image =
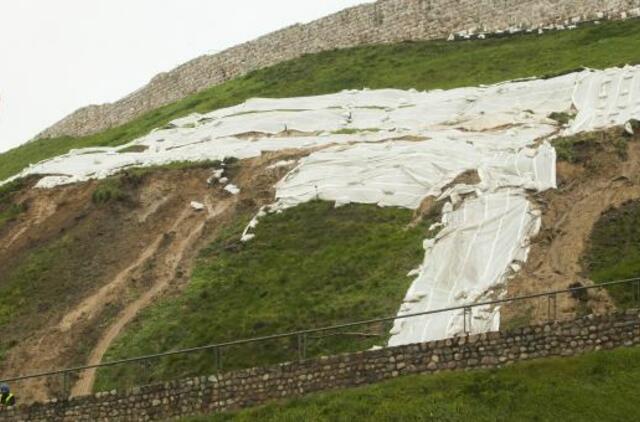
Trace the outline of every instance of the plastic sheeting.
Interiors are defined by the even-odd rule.
[[[46,175],[37,186],[43,188],[108,176],[128,167],[160,165],[175,161],[198,161],[220,159],[227,157],[248,158],[258,156],[263,152],[291,148],[308,148],[332,144],[345,144],[355,142],[381,142],[408,136],[443,138],[448,131],[450,137],[459,137],[462,131],[479,133],[513,125],[528,126],[540,136],[547,136],[550,126],[547,117],[551,112],[568,112],[574,106],[579,112],[568,133],[599,128],[603,125],[618,124],[639,113],[640,85],[640,66],[602,71],[585,71],[544,80],[525,80],[480,87],[424,92],[395,90],[347,91],[330,95],[283,99],[255,99],[234,107],[184,117],[129,144],[118,148],[92,148],[72,151],[68,154],[33,165],[21,173],[18,177],[34,174]],[[508,140],[518,146],[531,140],[528,135]],[[146,146],[143,152],[118,152],[130,146]],[[504,148],[504,139],[493,137],[495,145]]]
[[[612,69],[602,72],[591,72],[580,77],[574,93],[573,100],[578,113],[568,132],[569,133],[600,129],[627,123],[631,119],[640,117],[640,74],[639,67],[627,67],[623,69]]]
[[[285,177],[277,186],[278,203],[284,208],[315,199],[335,201],[342,205],[351,202],[377,204],[381,206],[397,206],[416,209],[426,196],[439,196],[442,189],[460,174],[468,170],[477,170],[483,182],[478,188],[484,190],[494,190],[504,186],[521,186],[528,189],[544,190],[555,186],[555,155],[552,148],[546,146],[540,154],[534,149],[523,147],[512,153],[510,139],[514,138],[534,140],[538,132],[524,128],[521,132],[515,131],[473,134],[461,132],[451,140],[446,137],[434,138],[424,142],[391,142],[379,144],[361,144],[329,148],[312,154],[301,161],[299,166]],[[507,149],[501,150],[486,147],[485,141],[492,145],[496,138],[502,138]]]
[[[425,242],[426,256],[418,278],[414,281],[406,296],[399,315],[403,315],[456,306],[490,299],[493,292],[499,294],[511,271],[511,264],[526,261],[529,249],[527,240],[538,232],[540,224],[540,214],[533,209],[522,190],[508,188],[498,192],[485,194],[466,201],[456,211],[450,211],[444,215],[445,227],[436,238]],[[446,338],[463,332],[463,312],[449,312],[397,320],[391,332],[390,346]],[[499,308],[474,309],[468,328],[472,333],[499,329]]]
[[[555,151],[545,141],[558,134],[558,126],[547,117],[552,112],[578,113],[563,133],[569,134],[623,124],[631,118],[640,118],[640,66],[602,71],[584,71],[544,80],[525,80],[471,88],[425,92],[393,90],[347,91],[331,95],[283,99],[254,99],[240,105],[208,113],[189,115],[120,148],[95,148],[79,150],[29,167],[17,177],[33,174],[45,175],[36,186],[43,188],[108,176],[130,166],[152,166],[177,161],[221,160],[227,157],[253,158],[268,150],[324,147],[305,158],[277,185],[277,203],[270,209],[278,211],[316,198],[335,201],[337,206],[351,202],[417,208],[426,196],[448,197],[438,237],[425,241],[425,259],[399,311],[400,315],[471,303],[501,292],[501,286],[528,256],[530,238],[540,226],[540,216],[527,199],[527,190],[538,191],[555,187]],[[448,337],[462,331],[462,315],[453,313],[396,321],[389,344],[396,345]],[[499,308],[477,309],[470,324],[474,333],[499,327]],[[450,186],[456,177],[469,169],[478,172],[480,184]],[[267,210],[262,210],[243,233],[243,241],[251,241],[253,229]],[[130,146],[145,146],[144,152],[118,152]],[[214,174],[208,182],[228,183],[222,174]],[[238,194],[238,187],[226,185],[229,194]],[[275,165],[289,166],[296,163],[282,162]]]
[[[473,303],[500,289],[506,280],[514,263],[525,262],[529,249],[529,240],[539,230],[540,214],[532,208],[526,196],[526,190],[543,190],[555,187],[555,151],[547,142],[536,148],[523,146],[514,150],[507,141],[505,149],[487,148],[482,138],[515,136],[512,128],[510,133],[476,134],[476,143],[464,142],[464,133],[455,141],[444,139],[425,142],[394,142],[383,144],[364,144],[333,148],[313,153],[277,185],[278,209],[284,209],[315,198],[333,201],[340,205],[350,202],[417,208],[426,196],[442,196],[450,199],[442,219],[443,229],[436,238],[425,241],[425,259],[416,279],[407,294],[399,313],[403,315]],[[393,329],[390,344],[397,345],[449,337],[463,331],[462,320],[460,314],[450,313],[398,320]],[[478,333],[499,325],[499,310],[490,308],[476,314],[471,329]],[[475,186],[455,185],[441,193],[442,189],[466,170],[476,170],[481,180]],[[520,135],[527,136],[525,127]]]

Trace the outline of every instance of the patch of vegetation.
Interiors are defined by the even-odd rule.
[[[26,210],[26,206],[23,204],[12,204],[0,212],[0,229],[8,222],[14,221],[18,216]]]
[[[92,200],[94,203],[99,205],[108,203],[112,201],[121,201],[126,200],[127,196],[124,190],[121,177],[110,177],[99,182],[92,195]]]
[[[223,160],[185,161],[177,161],[162,165],[139,167],[132,167],[123,171],[122,174],[131,177],[141,177],[161,171],[168,171],[202,169],[216,169],[224,167],[227,168],[233,168],[238,161],[236,158],[230,157]]]
[[[424,253],[422,245],[432,221],[426,221],[414,227],[408,226],[413,217],[410,210],[353,204],[335,209],[332,203],[313,202],[262,218],[255,231],[256,237],[248,243],[240,243],[240,235],[251,215],[242,217],[200,255],[188,289],[179,296],[165,300],[144,311],[116,341],[105,357],[104,361],[259,336],[275,334],[395,314],[411,282],[407,273],[422,261]],[[98,373],[97,390],[127,387],[141,383],[214,372],[215,354],[209,352],[159,360],[149,369],[129,366],[104,369]],[[385,343],[390,325],[375,326],[307,338],[307,357],[367,349]],[[228,348],[223,351],[222,358],[225,370],[281,362],[297,358],[297,342],[294,338]]]
[[[548,117],[553,120],[557,121],[558,123],[562,125],[566,125],[572,120],[575,118],[575,114],[564,112],[552,112]]]
[[[10,177],[32,163],[63,154],[74,148],[121,145],[165,125],[172,120],[196,112],[202,113],[240,103],[251,97],[286,97],[332,93],[345,89],[376,88],[395,88],[424,90],[439,88],[444,89],[493,83],[516,78],[561,74],[581,67],[604,68],[638,62],[640,46],[640,25],[635,19],[624,22],[613,22],[595,26],[586,26],[573,31],[554,32],[542,35],[530,34],[507,38],[455,43],[443,42],[419,42],[368,46],[309,55],[246,75],[145,114],[131,122],[91,136],[76,138],[66,137],[30,142],[0,155],[0,180]]]
[[[14,198],[17,193],[26,186],[26,181],[23,179],[18,179],[1,186],[0,187],[0,229],[7,223],[15,220],[22,212],[26,211],[26,205],[22,204],[17,204],[14,202]]]
[[[12,181],[1,186],[0,187],[0,204],[5,204],[9,202],[14,195],[27,185],[25,179],[19,179]]]
[[[640,381],[640,348],[633,348],[602,352],[596,352],[574,358],[556,358],[520,363],[498,370],[448,373],[420,376],[411,376],[360,388],[312,395],[302,398],[272,403],[264,406],[232,413],[186,418],[184,422],[251,421],[271,422],[290,421],[329,422],[372,421],[526,421],[620,421],[634,419],[640,409],[637,399],[637,386]]]
[[[377,132],[381,131],[381,129],[373,128],[362,129],[348,128],[344,128],[336,131],[332,132],[333,134],[342,135],[349,135],[361,133],[366,132]]]
[[[595,225],[591,234],[590,241],[584,260],[584,264],[588,277],[594,281],[599,282],[640,277],[640,201],[631,201],[615,209],[611,209],[604,213]],[[610,294],[618,306],[625,308],[639,306],[633,296],[633,286],[629,285],[613,286],[608,288]]]
[[[139,153],[144,152],[148,150],[148,146],[142,145],[132,145],[118,150],[119,153]]]
[[[533,314],[534,310],[531,304],[518,303],[514,305],[508,304],[514,312],[509,318],[505,320],[501,320],[500,325],[500,330],[508,331],[532,325],[533,319]],[[502,316],[504,319],[504,314]]]
[[[174,162],[163,165],[128,168],[115,175],[99,181],[95,190],[92,195],[92,201],[96,204],[100,205],[115,201],[125,201],[128,197],[127,192],[127,186],[137,186],[146,176],[162,171],[170,171],[200,169],[220,168],[224,167],[227,171],[227,176],[232,175],[235,165],[238,160],[234,158],[228,158],[222,161],[216,160],[208,160],[195,162],[185,161]]]
[[[576,164],[585,164],[588,168],[594,165],[593,158],[598,156],[598,153],[605,152],[612,152],[621,160],[626,160],[628,155],[627,151],[629,139],[621,129],[612,129],[607,131],[581,133],[570,136],[557,138],[552,142],[553,146],[556,150],[558,160]]]
[[[50,245],[40,248],[25,259],[16,270],[0,275],[1,282],[0,287],[0,328],[9,323],[12,319],[21,314],[28,308],[33,308],[27,304],[37,290],[45,287],[44,279],[53,276],[52,269],[61,267],[55,262],[65,262],[65,249],[71,246],[72,241],[71,237],[65,237]],[[32,312],[37,312],[34,308]]]

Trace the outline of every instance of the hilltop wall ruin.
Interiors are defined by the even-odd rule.
[[[186,63],[169,72],[157,75],[144,87],[114,103],[89,106],[76,111],[40,134],[36,138],[48,138],[62,136],[84,136],[126,123],[149,111],[255,70],[311,53],[362,45],[440,39],[461,31],[490,33],[511,28],[531,29],[552,25],[599,19],[618,19],[640,14],[640,0],[380,0],[376,2],[353,7],[306,24],[297,24],[214,55],[204,55]]]

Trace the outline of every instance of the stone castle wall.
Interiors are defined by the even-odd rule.
[[[408,40],[424,40],[441,39],[458,31],[491,32],[515,27],[531,28],[580,20],[617,19],[629,14],[640,14],[640,0],[377,0],[379,1],[350,8],[304,25],[295,25],[213,55],[201,56],[169,72],[158,75],[145,87],[114,103],[82,108],[41,133],[38,139],[65,135],[80,136],[91,134],[126,123],[149,111],[244,74],[306,54],[367,44],[393,43]]]
[[[0,421],[135,421],[162,420],[238,409],[264,403],[270,400],[302,396],[308,393],[360,386],[411,374],[425,374],[446,371],[501,367],[520,361],[553,356],[573,356],[588,352],[640,344],[640,310],[631,310],[624,313],[596,317],[590,316],[571,321],[539,325],[511,331],[464,336],[440,341],[340,355],[232,372],[215,376],[208,376],[143,387],[125,393],[111,392],[8,409],[0,412]]]

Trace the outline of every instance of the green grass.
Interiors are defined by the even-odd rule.
[[[228,158],[223,161],[215,160],[210,160],[193,162],[187,161],[179,161],[157,166],[133,167],[125,169],[117,174],[99,181],[92,195],[92,200],[94,204],[103,205],[113,201],[124,201],[128,199],[126,192],[127,185],[134,186],[140,183],[143,178],[151,174],[161,171],[200,169],[219,168],[225,165],[229,169],[233,169],[233,165],[238,161],[234,158]]]
[[[466,42],[419,42],[377,46],[369,46],[310,55],[261,70],[204,91],[148,113],[127,124],[90,136],[79,138],[65,137],[31,142],[0,155],[0,180],[15,174],[29,164],[68,152],[72,148],[96,146],[118,146],[147,133],[152,129],[164,126],[171,120],[193,112],[207,112],[215,109],[240,103],[251,97],[285,97],[331,93],[344,89],[371,88],[414,88],[419,89],[450,88],[492,83],[515,78],[559,74],[584,66],[602,68],[640,62],[640,22],[633,20],[585,27],[576,30],[550,33],[541,36],[532,34],[500,39]]]
[[[4,326],[18,315],[27,313],[31,310],[37,312],[29,301],[30,297],[40,296],[37,291],[47,284],[44,279],[51,281],[56,280],[55,269],[59,270],[65,265],[61,263],[65,260],[65,251],[72,246],[73,240],[66,236],[59,240],[34,252],[16,269],[2,276],[2,284],[0,288],[0,327]]]
[[[313,395],[284,402],[275,402],[262,407],[242,411],[232,414],[223,414],[203,417],[185,418],[183,422],[251,421],[272,422],[303,421],[311,422],[392,421],[551,421],[624,421],[637,420],[640,409],[637,386],[640,381],[640,349],[634,348],[602,352],[597,352],[574,358],[557,358],[521,363],[499,370],[449,373],[421,376],[412,376],[361,388]]]
[[[595,225],[591,235],[589,247],[584,258],[589,277],[596,282],[600,282],[639,277],[640,273],[640,201],[631,201],[617,208],[607,211]],[[633,290],[631,285],[612,286],[608,290],[618,306],[625,307],[638,306],[633,297]]]
[[[0,187],[0,230],[7,223],[15,220],[20,214],[26,210],[26,206],[23,204],[15,204],[14,199],[15,195],[25,186],[26,182],[24,179],[19,179],[6,184]]]
[[[335,209],[332,203],[312,202],[261,219],[254,239],[244,244],[238,240],[249,216],[242,217],[200,255],[190,285],[183,294],[163,301],[147,309],[116,341],[103,361],[127,357],[296,330],[395,314],[411,281],[406,274],[423,260],[422,244],[432,220],[409,229],[413,212],[403,209],[378,207],[371,205],[351,205]],[[96,390],[128,387],[139,383],[214,372],[214,356],[211,352],[158,361],[147,373],[140,367],[107,368],[99,372]],[[286,339],[227,349],[223,353],[224,370],[286,361],[296,358],[296,339]],[[310,338],[307,349],[310,356],[362,349],[385,343],[389,326],[378,325],[320,338]],[[377,336],[353,336],[354,331],[366,332]]]
[[[627,134],[621,129],[616,128],[606,131],[592,132],[556,138],[551,142],[556,151],[558,161],[563,161],[575,164],[581,164],[590,169],[598,168],[598,163],[599,153],[614,153],[619,160],[626,160],[628,156],[627,150],[629,141],[636,139]]]
[[[119,153],[139,153],[144,152],[149,149],[148,148],[147,146],[141,145],[133,145],[126,147],[118,150]]]
[[[564,125],[568,124],[571,120],[575,118],[575,114],[564,112],[552,112],[548,117],[556,121],[562,125]]]
[[[361,133],[366,132],[378,132],[381,130],[379,129],[374,128],[360,129],[348,128],[344,128],[339,130],[332,132],[333,134],[342,135],[349,135]]]
[[[124,201],[128,196],[124,193],[122,178],[120,177],[112,177],[100,181],[96,187],[92,195],[92,200],[94,203],[99,205],[108,203],[111,201]]]

